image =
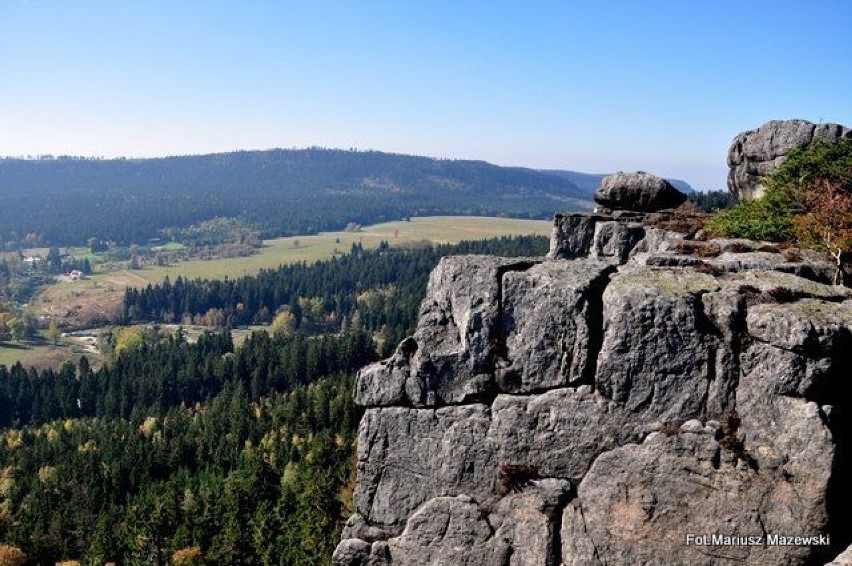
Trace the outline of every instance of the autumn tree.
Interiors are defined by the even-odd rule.
[[[842,284],[842,266],[845,254],[852,252],[852,194],[840,181],[825,179],[821,179],[808,186],[801,196],[804,212],[796,216],[793,221],[796,236],[799,242],[810,248],[830,254],[836,265],[835,284]]]
[[[288,310],[284,310],[276,315],[272,323],[271,328],[273,334],[291,334],[295,329],[295,324],[296,322],[294,314]]]
[[[196,546],[197,547],[188,547],[175,551],[172,555],[172,563],[176,566],[189,566],[202,563],[202,553],[200,548]]]
[[[10,545],[0,545],[0,566],[21,566],[27,562],[27,557],[18,547]]]
[[[55,346],[59,345],[58,344],[59,339],[61,336],[61,331],[59,327],[58,323],[55,319],[51,319],[47,331],[47,335],[51,340]]]

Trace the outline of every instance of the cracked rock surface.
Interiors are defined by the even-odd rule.
[[[465,256],[445,258],[433,272],[415,334],[401,343],[392,357],[362,369],[357,378],[356,401],[366,408],[359,430],[355,514],[349,518],[332,562],[339,565],[465,565],[802,564],[849,563],[851,488],[846,485],[852,472],[852,290],[825,284],[833,269],[822,258],[746,241],[692,241],[689,235],[644,226],[638,214],[557,215],[548,259]],[[829,536],[829,545],[746,545],[749,536],[765,540],[772,535]],[[703,535],[729,537],[733,544],[696,540]]]

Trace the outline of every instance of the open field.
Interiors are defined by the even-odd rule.
[[[24,345],[6,342],[0,342],[0,364],[10,367],[19,361],[26,367],[33,366],[39,369],[49,368],[57,369],[63,362],[70,361],[76,365],[82,355],[87,357],[92,367],[100,367],[100,355],[87,352],[83,354],[71,349],[66,343],[55,346],[47,344]]]
[[[338,253],[348,253],[353,243],[360,243],[365,248],[376,248],[384,239],[392,246],[405,246],[426,240],[435,243],[456,243],[462,240],[484,239],[504,235],[550,234],[553,222],[549,221],[470,217],[428,217],[424,218],[412,218],[411,222],[397,221],[367,226],[358,232],[331,232],[314,235],[279,238],[265,241],[259,252],[250,256],[210,260],[187,261],[164,267],[150,267],[130,273],[149,282],[160,282],[167,276],[173,281],[177,277],[219,279],[226,277],[232,278],[255,273],[264,268],[275,268],[282,264],[304,261],[311,262],[329,258]]]
[[[139,270],[123,270],[96,273],[89,278],[79,281],[58,282],[43,290],[31,303],[30,308],[35,315],[56,318],[66,327],[79,328],[95,325],[112,317],[121,304],[125,287],[140,287],[161,281],[167,276],[173,281],[178,277],[220,279],[225,277],[234,278],[255,273],[264,268],[275,268],[282,264],[304,261],[310,262],[330,258],[336,253],[347,253],[355,242],[366,248],[376,248],[384,239],[394,246],[414,245],[419,242],[453,243],[463,240],[483,239],[503,235],[550,234],[552,221],[472,217],[426,217],[367,226],[358,232],[334,232],[267,240],[259,252],[251,256],[221,259],[187,261],[164,267],[149,267]]]

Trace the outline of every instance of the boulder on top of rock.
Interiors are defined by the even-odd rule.
[[[784,162],[786,156],[791,150],[804,147],[816,140],[833,143],[842,138],[852,137],[852,129],[838,124],[814,124],[808,121],[796,119],[797,120],[775,120],[767,122],[756,129],[741,133],[734,138],[728,154],[729,173],[728,178],[728,186],[730,193],[739,199],[751,199],[760,197],[763,193],[762,180]]]
[[[640,211],[641,212],[655,212],[661,210],[675,208],[687,200],[687,196],[664,179],[651,174],[640,171],[633,173],[619,172],[605,177],[594,195],[594,200],[599,204],[611,209]]]

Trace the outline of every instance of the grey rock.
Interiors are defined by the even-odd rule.
[[[798,261],[788,261],[782,254],[756,251],[755,252],[737,253],[725,252],[708,262],[728,272],[739,272],[757,270],[772,270],[787,273],[807,279],[823,283],[832,283],[835,273],[835,266],[824,258],[817,261],[810,261],[806,263]]]
[[[728,545],[722,546],[687,544],[687,535],[762,536],[766,533],[804,533],[818,535],[826,531],[821,509],[824,503],[820,498],[802,497],[795,490],[805,485],[794,485],[771,475],[757,472],[744,465],[706,433],[681,433],[669,436],[654,432],[640,445],[627,445],[602,454],[579,486],[577,496],[564,511],[562,525],[563,563],[567,565],[624,564],[672,564],[711,565],[738,563],[758,565],[769,564],[804,564],[813,551],[810,547]]]
[[[774,292],[779,289],[786,290],[793,298],[813,298],[833,302],[839,302],[852,296],[852,290],[845,287],[826,284],[784,272],[755,270],[730,275],[718,281],[727,288],[735,288],[741,291],[750,290],[756,290],[762,293]]]
[[[500,326],[501,279],[506,272],[522,271],[536,264],[536,260],[471,255],[444,258],[431,274],[414,337],[403,341],[390,359],[366,367],[358,375],[356,386],[356,403],[365,406],[403,406],[426,407],[474,401],[493,394],[495,388],[494,375]]]
[[[377,541],[372,544],[370,556],[367,562],[366,566],[390,566],[392,562],[389,545],[386,541]]]
[[[760,197],[763,193],[762,180],[784,162],[788,153],[793,149],[804,147],[816,139],[830,143],[852,136],[852,129],[836,124],[823,124],[817,125],[804,120],[772,120],[755,129],[738,134],[732,142],[728,155],[728,163],[729,167],[728,184],[729,191],[739,199],[750,199]]]
[[[556,214],[550,242],[550,248],[547,259],[574,259],[588,256],[590,251],[595,232],[595,226],[597,222],[611,220],[609,216],[574,213],[575,214]]]
[[[759,304],[750,308],[747,318],[748,332],[752,337],[782,349],[803,353],[820,353],[828,356],[838,347],[841,340],[846,336],[848,328],[852,328],[852,310],[842,304],[813,299],[803,299],[791,303],[781,304]]]
[[[365,541],[376,541],[383,540],[389,536],[387,531],[379,527],[375,527],[368,524],[362,515],[355,513],[347,519],[347,521],[341,533],[341,539],[361,539]]]
[[[578,483],[600,452],[636,440],[643,432],[642,423],[616,403],[587,388],[551,390],[540,395],[523,396],[499,395],[492,405],[493,420],[488,436],[489,444],[500,464],[522,464],[532,467],[540,477],[558,478]]]
[[[627,260],[631,252],[641,240],[645,238],[645,229],[642,224],[617,221],[604,221],[596,223],[589,257],[598,258],[613,258],[622,263]]]
[[[651,212],[678,207],[687,200],[687,196],[664,179],[644,172],[640,171],[633,173],[620,172],[604,177],[594,196],[595,202],[612,209],[622,209],[646,212]]]
[[[569,498],[571,486],[569,482],[555,479],[535,480],[520,492],[509,494],[500,501],[496,511],[489,516],[489,521],[496,530],[496,538],[504,542],[511,550],[509,564],[521,566],[528,565],[558,566],[561,561],[560,533],[558,527],[561,520],[562,509]]]
[[[713,349],[716,339],[703,328],[701,294],[719,290],[720,284],[711,276],[686,269],[668,268],[653,269],[629,266],[623,268],[613,277],[603,296],[604,334],[603,346],[598,358],[596,385],[603,395],[625,406],[637,418],[648,420],[706,418],[707,392],[715,363]]]
[[[437,409],[379,408],[367,410],[359,426],[357,457],[358,477],[354,497],[356,511],[371,526],[382,530],[385,537],[399,533],[412,513],[425,502],[435,497],[465,494],[484,500],[495,494],[497,474],[495,455],[485,442],[490,424],[490,412],[487,406],[477,404]]]
[[[438,497],[431,500],[411,516],[402,534],[388,541],[392,563],[407,565],[486,566],[508,564],[509,547],[494,537],[494,533],[483,511],[475,501],[466,495],[455,497]]]
[[[643,254],[672,253],[678,243],[684,239],[684,235],[676,232],[655,228],[644,227],[645,235],[643,239],[639,241],[630,253],[631,257],[640,256]]]
[[[676,232],[637,226],[633,215],[558,216],[550,255],[575,259],[526,260],[469,256],[445,259],[432,275],[415,335],[401,343],[391,358],[361,370],[356,385],[357,402],[368,407],[359,428],[355,513],[348,521],[334,559],[336,564],[578,564],[815,564],[829,559],[834,547],[686,545],[686,535],[831,534],[837,546],[849,542],[839,525],[852,497],[844,486],[851,467],[842,449],[850,443],[848,367],[852,360],[852,289],[819,282],[820,259],[805,251],[779,252],[761,243],[722,240],[694,243]],[[695,255],[701,245],[714,247],[713,254]]]
[[[608,276],[615,268],[606,264],[584,260],[572,261],[555,261],[535,266],[524,272],[507,272],[503,277],[501,360],[496,375],[500,391],[514,393],[529,392],[572,384],[593,379],[596,345],[600,340],[600,301]]]
[[[332,564],[335,566],[360,566],[366,563],[370,555],[371,545],[365,541],[357,539],[345,538],[339,543],[334,552],[332,558]]]

